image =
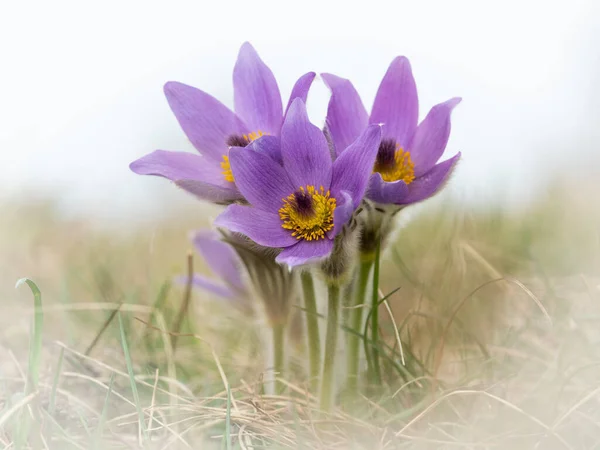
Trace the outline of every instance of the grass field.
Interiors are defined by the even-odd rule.
[[[166,448],[371,448],[496,448],[553,449],[600,448],[600,211],[594,205],[599,189],[593,182],[583,190],[581,180],[562,180],[529,205],[495,204],[474,208],[444,195],[402,214],[394,242],[382,257],[380,289],[384,295],[399,288],[389,299],[389,309],[381,307],[381,330],[387,348],[384,363],[384,386],[363,386],[365,395],[325,416],[317,411],[317,401],[307,393],[303,368],[302,310],[297,302],[289,342],[292,357],[284,381],[288,389],[281,397],[262,393],[264,345],[260,311],[253,317],[200,291],[195,291],[179,335],[171,333],[186,290],[170,280],[186,271],[189,231],[207,226],[207,209],[174,211],[155,223],[120,229],[62,217],[53,201],[20,199],[3,205],[0,220],[0,292],[3,310],[0,320],[0,444],[5,448]],[[19,278],[29,277],[34,283],[13,289]],[[199,273],[207,270],[198,256],[193,263]],[[33,303],[36,286],[41,290],[41,303]]]

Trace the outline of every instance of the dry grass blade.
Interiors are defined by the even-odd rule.
[[[433,380],[433,378],[429,376],[421,376],[414,379],[410,380],[406,382],[392,394],[391,398],[395,397],[406,388],[411,384],[415,384],[420,385],[419,381],[424,380]]]
[[[394,435],[397,437],[401,437],[405,431],[418,422],[441,403],[452,397],[460,395],[482,395],[494,400],[506,406],[522,415],[538,425],[553,436],[567,449],[574,449],[561,436],[550,427],[536,417],[529,414],[522,409],[510,402],[485,391],[469,390],[457,390],[446,394],[436,400],[424,410],[411,420]]]
[[[505,277],[505,280],[514,284],[518,286],[532,299],[543,314],[551,326],[553,325],[553,321],[548,312],[541,302],[533,292],[517,279],[510,277]]]
[[[208,345],[218,370],[224,386],[226,390],[229,389],[230,384],[229,383],[219,359],[212,345],[200,336],[192,333],[179,333],[178,336],[181,337],[192,337]],[[172,332],[166,332],[160,329],[137,317],[135,319],[146,325],[150,329],[173,336],[175,334]],[[238,412],[237,404],[232,396],[232,404],[234,409]]]
[[[87,356],[82,353],[70,348],[65,344],[61,342],[57,342],[57,345],[79,358],[86,361],[92,362],[102,368],[118,375],[125,379],[129,379],[128,373],[118,370],[118,369],[91,357]],[[178,401],[184,403],[191,403],[191,400],[185,398],[174,394],[170,391],[158,387],[158,391],[169,396],[175,396]],[[181,390],[185,392],[191,397],[193,397],[193,393],[184,385],[176,380],[172,379],[166,379],[162,377],[160,378],[164,380],[177,385]],[[149,388],[153,388],[153,385],[144,381],[138,377],[137,383]]]
[[[556,420],[552,426],[552,430],[555,430],[557,428],[572,414],[584,404],[591,399],[597,396],[600,392],[600,387],[590,392],[569,408],[560,418]]]
[[[225,430],[225,434],[226,450],[232,450],[233,444],[232,446],[231,423],[231,406],[232,394],[229,385],[227,385],[227,400],[226,407]]]
[[[21,398],[21,399],[5,411],[3,415],[0,418],[0,430],[4,424],[16,413],[26,406],[36,398],[39,393],[38,391],[35,391],[30,394]]]
[[[502,277],[484,282],[472,291],[460,301],[453,311],[444,328],[441,334],[436,354],[433,373],[434,377],[438,373],[442,358],[446,337],[450,328],[458,313],[469,299],[486,286],[503,281],[513,283],[521,287],[524,291],[536,304],[540,309],[546,318],[552,323],[550,316],[537,297],[519,281],[511,278]],[[432,387],[435,388],[435,383]]]
[[[150,410],[149,414],[150,414],[148,422],[149,437],[151,438],[151,431],[153,427],[154,412],[156,397],[156,392],[159,380],[159,369],[157,368],[155,372],[155,379],[154,386],[152,390],[151,402],[150,406]]]

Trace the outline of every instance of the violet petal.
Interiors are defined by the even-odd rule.
[[[269,156],[255,151],[250,151],[246,148],[232,148],[229,155],[232,172],[235,179],[236,185],[245,198],[254,206],[265,211],[273,213],[277,212],[282,205],[283,199],[295,191],[284,168]]]
[[[338,157],[350,144],[356,140],[366,127],[369,119],[368,114],[355,88],[349,80],[326,73],[322,73],[321,77],[331,91],[331,95],[328,106],[326,121],[326,125],[334,144],[336,151]]]
[[[385,204],[399,204],[408,194],[408,187],[405,182],[401,180],[393,182],[385,182],[382,178],[380,173],[373,173],[370,177],[366,196],[375,202]]]
[[[134,172],[141,175],[151,175],[160,176],[173,181],[180,179],[188,179],[201,181],[223,187],[227,187],[229,183],[224,179],[220,166],[212,160],[193,153],[157,150],[135,161],[130,164],[130,169]]]
[[[282,222],[277,213],[270,213],[251,207],[234,204],[229,206],[215,219],[214,224],[234,232],[242,233],[259,244],[269,247],[288,247],[297,243],[297,239],[292,236],[290,231],[281,227]]]
[[[327,232],[327,237],[332,240],[343,228],[348,222],[356,209],[353,199],[348,191],[341,191],[336,197],[336,208],[334,212],[334,225],[333,229]]]
[[[182,189],[196,196],[197,198],[219,204],[228,204],[235,201],[244,199],[243,197],[233,183],[228,183],[228,187],[219,186],[196,180],[182,179],[175,181],[175,184]]]
[[[344,150],[334,162],[331,188],[331,192],[336,198],[341,190],[347,191],[353,199],[355,209],[360,203],[364,195],[375,160],[381,140],[381,127],[378,125],[370,125],[348,148]]]
[[[310,123],[304,102],[297,97],[290,107],[281,130],[281,147],[283,163],[291,181],[296,189],[302,186],[312,185],[318,188],[322,185],[326,190],[330,188],[332,172],[332,163],[328,145],[325,137],[319,128]]]
[[[415,175],[419,177],[429,171],[439,159],[442,155],[445,149],[449,138],[451,127],[451,112],[460,102],[461,98],[452,98],[452,99],[434,106],[417,128],[408,147],[412,160],[415,165]]]
[[[299,78],[294,85],[286,108],[285,113],[286,114],[295,98],[300,98],[305,104],[307,99],[308,93],[313,82],[315,78],[316,74],[315,72],[308,72]]]
[[[181,127],[193,145],[201,154],[220,162],[227,151],[226,139],[232,134],[241,135],[249,132],[244,124],[234,113],[212,96],[196,88],[177,82],[168,82],[164,87],[164,91],[169,104]]]
[[[448,179],[457,162],[460,158],[461,154],[460,152],[453,157],[443,162],[436,165],[428,172],[424,175],[414,180],[408,187],[408,193],[401,201],[395,203],[404,205],[422,201],[436,194],[443,186]]]
[[[304,240],[297,241],[297,244],[284,249],[276,258],[276,262],[286,264],[291,267],[312,263],[322,260],[330,254],[333,248],[333,241],[326,238],[324,239],[310,241]]]
[[[259,152],[259,153],[267,155],[277,162],[279,165],[283,165],[281,154],[280,138],[276,136],[265,135],[255,140],[245,148]]]
[[[229,299],[234,299],[237,294],[227,287],[223,285],[219,284],[208,278],[202,275],[194,274],[192,278],[192,286],[205,290],[224,298]],[[178,276],[175,280],[176,283],[182,285],[186,285],[188,281],[188,277],[184,275],[185,276]]]
[[[397,57],[392,62],[382,80],[376,95],[370,117],[370,123],[384,123],[383,138],[393,138],[406,149],[408,141],[416,128],[418,119],[418,98],[416,86],[409,61],[406,57]]]
[[[235,288],[237,291],[242,292],[246,289],[243,281],[241,272],[242,268],[242,263],[238,255],[230,245],[222,241],[219,234],[211,231],[201,231],[195,233],[192,238],[193,243],[198,252],[199,252],[214,274],[218,276],[229,285]]]
[[[283,114],[280,92],[273,73],[261,59],[253,46],[246,41],[240,49],[233,73],[235,111],[245,122],[252,132],[261,131],[270,134],[278,134]]]

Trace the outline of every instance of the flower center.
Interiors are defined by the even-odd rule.
[[[330,197],[330,191],[325,191],[322,186],[317,190],[312,184],[305,187],[301,187],[295,192],[291,194],[283,200],[283,205],[279,210],[279,215],[282,221],[282,228],[292,231],[292,236],[295,236],[298,240],[303,239],[310,241],[317,240],[325,238],[325,233],[333,228],[333,223],[334,213],[336,206],[336,199]]]
[[[377,157],[373,168],[373,172],[377,172],[381,174],[383,180],[387,182],[392,182],[400,180],[404,181],[406,184],[410,184],[415,178],[414,171],[414,164],[410,157],[410,153],[404,149],[392,139],[383,139],[379,147]]]
[[[248,134],[240,135],[231,135],[227,138],[226,143],[228,147],[245,147],[255,140],[262,136],[268,134],[263,132],[259,130],[256,132],[252,132]],[[222,169],[223,169],[222,173],[226,181],[233,182],[235,181],[231,168],[228,155],[223,155],[223,160],[220,164]]]

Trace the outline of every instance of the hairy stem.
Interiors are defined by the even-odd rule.
[[[377,385],[381,384],[381,372],[379,358],[379,349],[378,345],[379,333],[378,312],[379,308],[379,281],[380,259],[380,253],[381,241],[379,241],[377,245],[374,263],[374,270],[372,288],[372,304],[371,327],[372,353],[372,364],[371,381]]]
[[[309,361],[310,386],[312,392],[317,392],[319,382],[321,349],[317,307],[313,279],[310,272],[306,271],[301,273],[301,280],[305,303]]]
[[[327,412],[331,411],[333,404],[335,388],[334,384],[335,364],[335,359],[337,347],[337,340],[339,323],[340,295],[340,287],[336,284],[332,283],[328,285],[328,306],[327,325],[325,341],[325,350],[321,380],[320,402],[320,406],[323,411]]]
[[[356,392],[358,381],[360,348],[364,306],[369,277],[374,260],[370,258],[361,262],[359,269],[359,273],[356,288],[355,286],[352,308],[349,314],[349,327],[357,333],[347,333],[347,383],[346,387],[350,395]]]

